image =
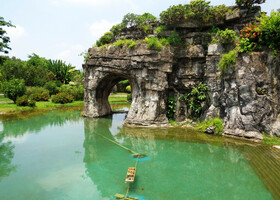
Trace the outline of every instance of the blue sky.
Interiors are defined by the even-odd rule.
[[[184,4],[189,3],[189,0],[105,0],[0,0],[0,15],[7,21],[11,21],[17,28],[8,28],[8,34],[11,39],[10,47],[13,48],[8,55],[17,57],[26,60],[28,55],[35,53],[42,57],[54,59],[61,59],[75,66],[80,69],[83,62],[83,57],[78,55],[82,52],[93,46],[94,42],[114,25],[120,22],[125,14],[130,13],[142,14],[145,12],[149,12],[158,17],[160,13],[171,5]],[[266,4],[262,5],[263,10],[270,13],[271,10],[280,8],[280,0],[266,0]],[[223,4],[230,5],[234,5],[235,0],[212,0],[210,4],[214,5]]]

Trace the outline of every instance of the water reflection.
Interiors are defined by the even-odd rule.
[[[13,146],[11,142],[3,142],[3,139],[4,137],[2,133],[0,133],[0,180],[1,182],[1,178],[9,176],[12,171],[16,170],[16,166],[12,164],[12,159],[14,156],[14,151],[13,153],[14,145]]]
[[[60,112],[58,111],[53,111],[42,115],[30,118],[28,118],[20,120],[15,120],[4,122],[2,122],[2,133],[4,137],[16,137],[21,136],[27,133],[38,133],[43,129],[48,126],[53,127],[58,126],[62,126],[67,122],[71,120],[72,122],[79,121],[81,116],[80,112],[78,111],[75,112],[71,111]]]
[[[115,119],[113,121],[120,121],[119,125],[112,123],[111,118],[91,119],[85,119],[85,137],[84,146],[85,150],[84,161],[87,174],[97,187],[103,198],[112,198],[115,193],[125,193],[127,186],[124,182],[125,175],[128,167],[134,166],[135,162],[130,157],[130,153],[127,151],[99,136],[101,134],[112,140],[121,142],[125,146],[137,152],[147,152],[151,158],[150,161],[139,163],[137,171],[136,182],[130,186],[130,194],[135,195],[143,196],[147,199],[182,199],[186,198],[199,199],[237,199],[241,196],[253,199],[260,197],[264,199],[271,199],[270,194],[265,191],[262,184],[244,158],[241,152],[233,148],[238,141],[232,139],[205,135],[184,129],[154,129],[121,127],[121,121],[115,116],[124,117],[121,115],[114,115]],[[253,145],[249,141],[244,144]]]
[[[56,126],[60,126],[64,125],[67,121],[71,120],[73,122],[80,120],[80,112],[75,112],[71,111],[61,112],[53,111],[36,117],[19,120],[12,120],[4,122],[0,122],[1,126],[0,137],[0,178],[9,176],[11,172],[16,171],[17,166],[11,163],[14,157],[14,153],[15,143],[23,143],[28,137],[25,133],[39,133],[43,129],[48,126],[52,127]]]

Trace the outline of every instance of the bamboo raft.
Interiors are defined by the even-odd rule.
[[[136,167],[129,167],[127,173],[125,181],[125,183],[130,183],[134,182],[136,171]]]
[[[138,200],[138,198],[137,197],[133,197],[127,196],[121,194],[118,194],[114,195],[116,198],[116,200]]]

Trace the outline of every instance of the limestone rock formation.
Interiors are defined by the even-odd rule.
[[[115,84],[122,80],[129,80],[132,90],[132,104],[124,124],[131,126],[169,126],[166,114],[167,98],[171,96],[176,98],[185,94],[187,90],[201,82],[207,84],[209,98],[203,109],[201,120],[217,117],[223,118],[225,134],[253,139],[262,139],[262,132],[280,136],[280,104],[279,99],[280,93],[279,56],[275,57],[271,51],[257,52],[249,54],[242,54],[237,58],[237,62],[233,69],[229,67],[223,75],[217,66],[222,53],[234,47],[217,44],[209,44],[211,37],[208,33],[197,28],[178,25],[183,40],[190,45],[183,47],[176,47],[166,46],[160,51],[148,49],[147,44],[144,42],[132,48],[126,47],[117,47],[110,45],[103,48],[92,47],[89,51],[89,58],[84,66],[85,78],[84,82],[85,94],[84,116],[91,117],[98,117],[108,115],[112,113],[108,100],[109,95]],[[259,10],[257,9],[252,15],[242,10],[227,17],[221,26],[235,30],[239,30],[253,20]],[[189,116],[189,112],[185,104],[178,100],[176,106],[175,120],[183,121]],[[133,28],[123,32],[120,37],[132,38],[134,34],[138,39],[144,39],[142,35],[135,33]],[[160,34],[170,34],[169,32]]]

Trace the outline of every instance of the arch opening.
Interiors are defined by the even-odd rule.
[[[126,108],[131,102],[127,102],[127,95],[123,92],[119,94],[120,93],[114,93],[114,88],[119,82],[123,81],[128,80],[128,84],[130,85],[131,89],[131,97],[132,95],[133,88],[132,79],[128,76],[123,74],[111,73],[106,76],[99,82],[97,87],[96,90],[96,103],[99,110],[98,112],[100,116],[104,116],[112,114],[114,109],[120,109],[121,107],[125,107],[125,105],[121,106],[117,106],[121,104],[126,104]]]

